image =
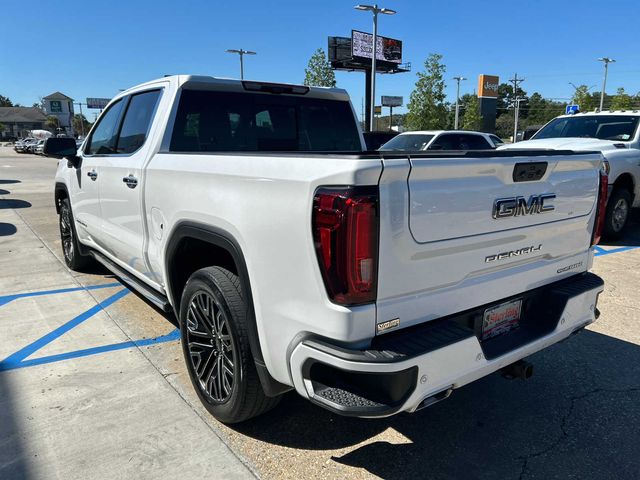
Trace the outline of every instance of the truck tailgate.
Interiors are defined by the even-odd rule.
[[[384,155],[384,169],[380,182],[380,248],[377,323],[396,325],[401,328],[473,308],[533,289],[589,269],[592,259],[590,244],[598,191],[601,154],[543,151],[507,152],[469,152],[426,154],[414,156]]]

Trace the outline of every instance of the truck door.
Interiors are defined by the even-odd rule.
[[[147,275],[146,262],[144,258],[145,226],[143,215],[143,185],[144,166],[148,157],[151,143],[148,138],[162,90],[156,88],[131,94],[126,100],[115,146],[115,154],[104,157],[100,167],[99,191],[102,222],[101,243],[105,251],[117,260],[139,273]]]
[[[76,225],[77,233],[82,242],[96,246],[101,246],[102,218],[99,199],[99,190],[101,165],[108,156],[114,154],[114,150],[118,127],[122,113],[124,101],[118,100],[109,106],[99,119],[89,138],[83,146],[83,150],[78,153],[81,158],[81,162],[72,179],[69,187]]]

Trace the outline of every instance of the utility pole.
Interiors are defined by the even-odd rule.
[[[78,102],[74,104],[79,106],[81,118],[80,117],[81,129],[81,134],[84,139],[85,134],[84,129],[84,118],[82,110],[82,107],[83,103],[79,102]]]
[[[599,111],[603,110],[605,92],[608,72],[608,63],[613,63],[617,60],[607,57],[602,57],[597,60],[604,63],[604,73],[603,84],[600,98],[600,102]]]
[[[520,101],[526,101],[525,97],[520,97],[517,92],[520,83],[524,82],[525,78],[518,78],[517,73],[515,73],[514,78],[508,81],[513,84],[513,96],[514,94],[513,106],[515,107],[514,118],[514,126],[513,143],[516,143],[517,139],[518,124],[519,120]]]
[[[243,59],[244,55],[254,55],[258,54],[256,52],[240,49],[229,49],[225,51],[227,52],[226,53],[238,54],[239,55],[240,63],[240,76],[242,81],[244,79],[243,64]]]
[[[456,131],[459,127],[459,108],[460,86],[460,82],[464,80],[466,80],[466,78],[461,76],[453,77],[453,79],[456,80],[457,84],[456,102],[455,107],[455,115],[454,128]]]
[[[357,5],[353,8],[363,11],[371,11],[373,15],[372,55],[371,87],[370,99],[371,97],[370,114],[370,121],[369,130],[374,131],[375,92],[377,45],[377,18],[380,13],[388,15],[393,15],[398,12],[394,10],[385,8],[379,8],[377,4],[372,5]]]

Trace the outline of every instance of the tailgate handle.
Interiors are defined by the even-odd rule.
[[[516,163],[513,172],[513,182],[524,182],[540,180],[546,172],[548,166],[547,162],[536,162],[532,163],[529,162],[525,163]]]

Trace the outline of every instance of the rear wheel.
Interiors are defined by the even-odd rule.
[[[208,267],[197,271],[189,278],[182,295],[180,311],[180,322],[182,347],[191,380],[202,403],[215,418],[225,423],[239,423],[272,409],[279,401],[279,397],[267,397],[262,388],[250,350],[247,329],[247,316],[248,306],[242,294],[238,277],[228,270],[218,267]]]
[[[631,193],[626,188],[616,188],[612,193],[608,201],[607,206],[605,220],[604,233],[605,239],[617,240],[622,237],[630,212],[632,201]]]
[[[77,237],[74,225],[70,203],[68,199],[63,199],[60,204],[59,225],[64,259],[67,266],[73,270],[82,270],[90,263],[91,258],[80,254]]]

